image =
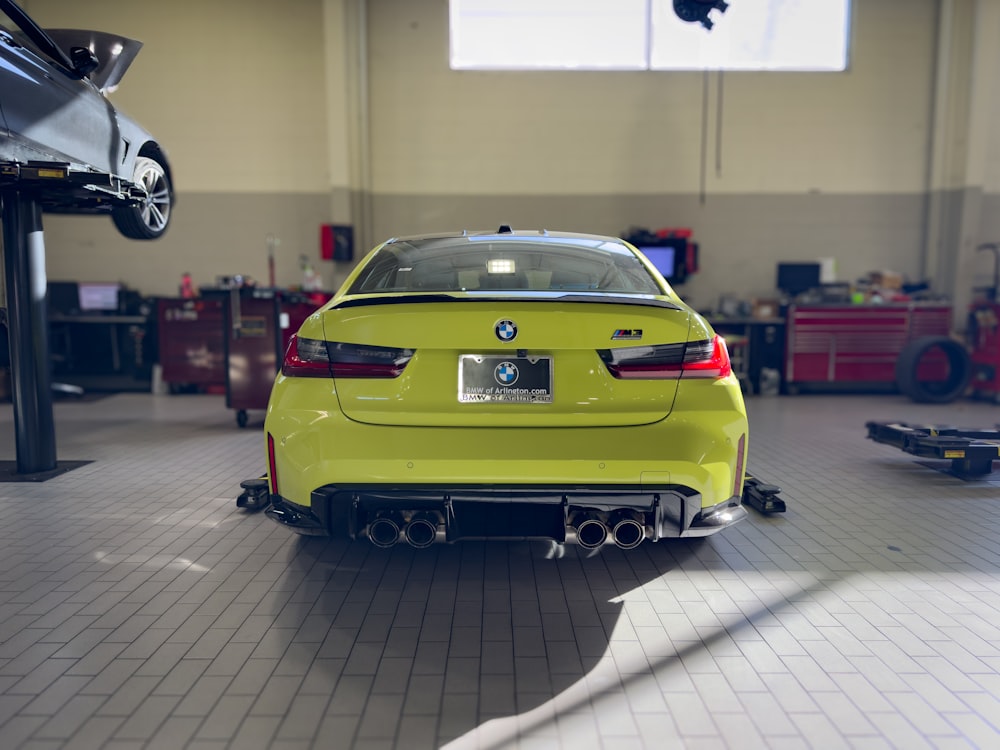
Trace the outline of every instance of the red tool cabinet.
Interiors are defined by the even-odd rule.
[[[989,301],[974,301],[970,309],[967,332],[971,346],[972,376],[971,385],[977,397],[990,399],[996,401],[1000,400],[1000,303]]]
[[[948,335],[951,323],[952,307],[944,303],[910,302],[873,305],[793,305],[789,307],[787,317],[785,369],[785,388],[791,394],[806,386],[852,384],[859,387],[895,383],[895,363],[905,344],[913,339],[925,336]]]
[[[158,336],[159,362],[162,369],[162,380],[173,388],[189,386],[204,388],[223,387],[225,383],[225,369],[223,331],[223,309],[221,299],[209,299],[160,298],[158,302]]]
[[[247,410],[266,410],[272,386],[290,339],[309,315],[327,299],[327,295],[295,292],[271,288],[242,287],[222,292],[224,315],[224,329],[226,377],[226,407],[236,410],[236,419],[239,427],[245,427],[248,420]]]

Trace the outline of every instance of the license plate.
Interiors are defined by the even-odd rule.
[[[551,357],[508,357],[470,354],[459,356],[458,401],[464,403],[498,402],[503,403],[551,403],[553,399],[552,390],[552,368]]]

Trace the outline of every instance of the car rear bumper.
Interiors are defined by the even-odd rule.
[[[472,428],[381,426],[355,423],[333,410],[278,409],[271,405],[264,430],[274,446],[272,491],[300,506],[310,507],[314,490],[330,486],[423,487],[445,489],[457,487],[541,487],[558,495],[562,488],[581,487],[591,488],[626,487],[631,492],[666,486],[685,487],[700,495],[704,506],[712,506],[742,492],[738,464],[747,449],[747,420],[735,389],[708,387],[718,395],[717,408],[692,410],[675,407],[671,418],[648,424],[614,427],[562,428]]]
[[[713,534],[744,519],[747,514],[736,495],[712,507],[702,507],[702,496],[690,488],[677,485],[654,487],[602,486],[557,488],[549,486],[457,486],[445,489],[420,486],[330,485],[314,490],[309,508],[272,495],[267,517],[301,534],[364,537],[385,548],[403,540],[419,548],[437,541],[457,541],[463,539],[549,539],[558,542],[576,542],[590,548],[612,543],[625,548],[635,547],[644,540],[657,541],[662,538],[699,537]]]

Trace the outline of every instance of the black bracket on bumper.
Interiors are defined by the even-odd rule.
[[[786,503],[777,496],[781,490],[778,486],[765,483],[750,474],[746,474],[744,483],[743,502],[749,505],[758,511],[764,513],[786,512]]]
[[[265,514],[268,518],[302,535],[319,536],[326,536],[330,534],[327,524],[310,510],[287,502],[277,496],[271,496],[271,505],[266,509]]]

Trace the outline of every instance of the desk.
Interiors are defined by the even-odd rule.
[[[105,326],[109,337],[109,345],[111,360],[111,372],[115,374],[121,373],[123,369],[122,365],[120,331],[120,326],[141,326],[145,328],[149,322],[149,317],[140,315],[68,315],[51,312],[48,317],[50,325],[64,325],[68,327],[68,335],[64,353],[68,362],[67,366],[69,370],[79,369],[80,365],[85,363],[93,366],[95,358],[94,351],[87,350],[87,358],[73,352],[80,349],[79,344],[74,347],[73,342],[74,337],[73,326],[85,326],[97,331],[96,326]],[[137,365],[142,365],[141,348],[137,354]],[[91,368],[101,371],[101,367]],[[89,369],[84,365],[83,370]]]
[[[724,336],[728,333],[745,337],[747,343],[744,355],[747,359],[747,374],[752,392],[760,394],[760,380],[761,370],[765,368],[773,369],[780,374],[784,370],[785,336],[786,319],[781,317],[768,318],[707,316],[708,321],[716,331]]]

